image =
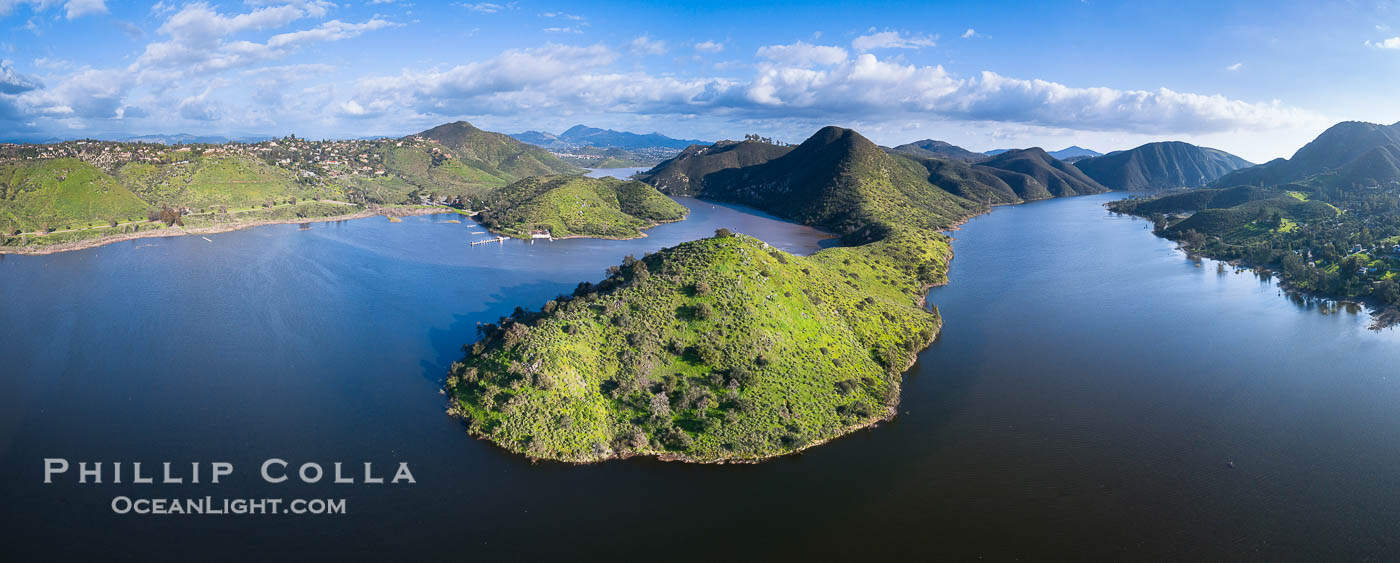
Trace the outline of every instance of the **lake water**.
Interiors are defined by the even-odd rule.
[[[734,558],[787,559],[985,558],[998,559],[1395,559],[1400,504],[1400,335],[1367,331],[1365,315],[1328,314],[1287,301],[1271,283],[1191,261],[1138,220],[1111,216],[1102,207],[1111,194],[1001,207],[958,230],[950,285],[931,292],[945,319],[944,333],[909,372],[898,419],[808,451],[760,465],[695,466],[636,459],[584,466],[529,462],[474,439],[444,413],[439,380],[475,329],[521,305],[535,307],[623,258],[728,228],[759,236],[785,249],[807,253],[822,243],[822,234],[729,207],[689,200],[691,219],[650,230],[648,239],[465,246],[481,228],[442,216],[264,227],[213,236],[139,240],[79,252],[0,259],[0,498],[5,499],[3,538],[10,552],[140,558],[360,558],[369,550],[393,552],[396,559]],[[97,461],[233,461],[236,473],[219,485],[41,484],[44,457]],[[314,516],[144,516],[112,514],[111,497],[200,497],[346,498],[349,514]],[[268,485],[258,477],[258,465],[268,457],[355,465],[371,460],[385,477],[399,460],[409,462],[417,484]]]
[[[626,167],[622,168],[609,168],[587,169],[588,171],[585,175],[589,177],[604,177],[609,176],[621,179],[629,179],[635,174],[646,171],[651,169],[651,167]]]

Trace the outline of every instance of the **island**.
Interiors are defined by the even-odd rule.
[[[482,198],[482,210],[473,217],[484,226],[503,235],[524,239],[543,238],[556,239],[582,237],[624,239],[644,236],[642,230],[662,223],[683,220],[690,211],[648,184],[608,177],[594,178],[571,175],[529,177],[494,191]]]
[[[803,257],[782,252],[755,238],[721,229],[711,238],[689,242],[610,267],[603,281],[581,283],[573,292],[481,327],[482,338],[466,347],[466,356],[452,365],[446,379],[450,414],[462,418],[470,433],[530,458],[582,463],[639,455],[693,462],[751,462],[793,453],[895,416],[904,372],[939,333],[941,318],[923,299],[928,288],[946,281],[950,239],[940,231],[987,209],[986,195],[997,194],[999,204],[1024,201],[1003,181],[991,186],[978,179],[1008,178],[1034,198],[1106,191],[1071,166],[1043,157],[1041,150],[1022,151],[998,162],[1020,169],[973,169],[965,163],[886,151],[850,129],[826,127],[795,148],[756,139],[690,148],[641,177],[669,193],[740,203],[839,234],[844,245]]]

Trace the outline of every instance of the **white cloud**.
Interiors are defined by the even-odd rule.
[[[990,36],[978,32],[973,28],[968,28],[960,37],[963,39],[990,38]]]
[[[645,35],[637,37],[629,43],[631,49],[633,53],[641,55],[658,55],[665,54],[667,50],[665,41],[653,39]]]
[[[181,101],[178,107],[179,115],[183,118],[191,120],[204,121],[217,121],[220,117],[220,112],[217,104],[207,99],[210,90],[206,90],[199,95],[188,97]]]
[[[724,43],[713,41],[706,41],[697,43],[692,46],[696,51],[712,53],[717,53],[723,51],[724,47]]]
[[[542,17],[564,19],[575,21],[583,21],[586,19],[582,16],[560,12],[547,12],[540,14]]]
[[[71,20],[87,15],[94,14],[106,14],[108,10],[105,4],[105,0],[68,0],[64,6],[66,19]]]
[[[20,73],[14,69],[12,61],[6,60],[0,60],[0,94],[6,94],[13,95],[43,87],[38,79],[26,76]]]
[[[514,9],[516,4],[513,2],[502,4],[487,2],[480,2],[476,3],[462,3],[457,5],[469,10],[481,13],[492,14],[508,9]]]
[[[1225,67],[1225,70],[1236,72],[1242,69],[1243,63],[1238,62]]]
[[[303,7],[288,4],[258,8],[249,13],[225,16],[203,3],[189,4],[168,18],[156,31],[170,39],[148,44],[134,67],[168,79],[185,75],[213,72],[242,67],[287,56],[297,47],[306,43],[336,41],[355,37],[365,32],[399,25],[376,16],[362,23],[349,23],[338,20],[326,21],[312,28],[272,35],[265,44],[245,40],[229,41],[228,36],[244,32],[277,29],[327,8],[316,2],[305,2]]]
[[[917,119],[1008,124],[1068,130],[1163,134],[1199,134],[1315,125],[1325,121],[1321,116],[1274,101],[1254,103],[1221,96],[1179,92],[1170,89],[1126,90],[1103,87],[1074,87],[1046,80],[1013,78],[990,72],[960,78],[939,66],[921,66],[880,59],[870,53],[851,58],[841,48],[800,43],[760,48],[759,55],[769,61],[758,63],[751,79],[687,78],[611,71],[617,53],[602,46],[582,47],[551,45],[536,49],[512,50],[493,58],[444,70],[406,71],[400,75],[363,79],[353,100],[363,109],[375,104],[390,113],[409,111],[416,115],[511,115],[550,109],[560,112],[627,113],[647,115],[705,115],[735,119],[859,120],[892,122]]]
[[[267,46],[277,48],[311,42],[318,42],[337,41],[355,37],[365,32],[398,25],[376,16],[370,20],[358,24],[332,20],[324,22],[315,28],[275,35],[268,40]]]
[[[108,13],[104,0],[69,0],[65,2],[57,0],[0,0],[0,16],[9,15],[19,5],[30,5],[35,12],[45,11],[51,8],[60,6],[65,10],[65,19],[72,20],[87,15]]]
[[[840,47],[809,44],[801,41],[788,45],[772,45],[760,47],[755,54],[759,57],[779,63],[800,67],[806,67],[814,65],[828,66],[840,63],[847,59],[847,51]]]
[[[1400,36],[1373,42],[1368,40],[1365,44],[1370,47],[1385,49],[1400,49]]]
[[[879,49],[916,49],[924,47],[931,47],[936,45],[937,36],[913,35],[907,35],[897,31],[873,32],[867,35],[861,36],[852,41],[852,47],[858,51],[864,52]]]

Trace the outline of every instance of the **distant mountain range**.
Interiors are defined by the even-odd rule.
[[[1400,123],[1389,125],[1350,121],[1335,125],[1301,148],[1289,159],[1280,158],[1257,166],[1236,171],[1222,177],[1215,182],[1215,186],[1224,187],[1240,185],[1266,186],[1305,181],[1323,187],[1349,188],[1385,184],[1400,181]]]
[[[657,133],[642,134],[589,127],[582,125],[575,125],[559,135],[533,130],[515,134],[510,136],[520,141],[553,150],[583,146],[592,146],[606,148],[634,149],[655,148],[683,149],[692,145],[706,143],[698,140],[676,139]]]
[[[179,144],[222,144],[230,142],[255,143],[275,139],[270,136],[251,136],[235,138],[220,136],[202,136],[183,133],[177,134],[156,134],[126,137],[118,140],[126,142],[134,142],[157,143],[170,145]]]
[[[1096,181],[1113,189],[1134,191],[1206,186],[1232,171],[1253,166],[1250,162],[1226,152],[1182,142],[1154,142],[1124,151],[1116,151],[1107,155],[1085,158],[1075,161],[1074,165]]]
[[[1064,160],[1072,159],[1078,157],[1091,157],[1102,156],[1102,153],[1074,145],[1057,151],[1047,151],[1047,154],[1057,159]],[[989,156],[995,156],[1018,149],[995,149],[982,153]]]
[[[987,160],[990,156],[971,151],[944,141],[927,139],[893,147],[892,151],[918,157],[931,157],[948,158],[973,163]]]

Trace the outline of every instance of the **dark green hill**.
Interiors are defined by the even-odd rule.
[[[943,141],[927,139],[901,145],[890,150],[896,153],[919,157],[931,157],[951,159],[969,163],[979,162],[991,158],[987,155],[973,152]]]
[[[641,230],[662,222],[682,220],[689,211],[644,182],[567,175],[563,176],[537,176],[524,179],[493,192],[484,199],[486,208],[476,218],[493,231],[521,238],[529,238],[532,230],[545,230],[555,238],[575,237],[632,238],[641,236]]]
[[[1030,179],[1027,176],[965,163],[961,161],[937,158],[906,156],[923,167],[927,172],[927,181],[949,193],[972,201],[990,205],[1016,203],[1028,200],[1049,197],[1048,192],[1040,197],[1026,198],[998,175],[1005,175],[1014,182],[1024,185],[1020,180]]]
[[[1041,189],[1050,196],[1057,197],[1102,193],[1110,190],[1087,176],[1073,164],[1063,162],[1051,156],[1041,148],[1031,148],[1005,151],[980,164],[980,166],[1021,174],[1029,177],[1034,182],[998,174],[1027,199],[1040,199]]]
[[[788,153],[793,148],[755,141],[721,141],[709,146],[692,145],[673,158],[664,161],[648,171],[640,175],[640,179],[671,195],[690,196],[702,192],[706,176],[722,170],[757,165]]]
[[[453,151],[464,163],[494,176],[505,178],[511,181],[533,175],[576,174],[584,172],[580,168],[567,164],[544,149],[518,141],[504,134],[481,130],[464,121],[459,121],[438,126],[419,133],[415,136],[437,141],[442,146]]]
[[[1400,124],[1384,125],[1361,122],[1342,122],[1330,128],[1299,150],[1290,159],[1276,159],[1267,163],[1228,174],[1215,182],[1216,186],[1243,185],[1267,186],[1302,181],[1317,175],[1341,169],[1364,157],[1376,158],[1374,150],[1380,147],[1400,147]],[[1376,171],[1371,164],[1363,164],[1353,171],[1362,174],[1355,178],[1342,173],[1334,177],[1329,181],[1338,187],[1358,186],[1370,181],[1400,180],[1400,177],[1378,178],[1369,177]]]
[[[753,166],[720,170],[706,176],[698,196],[753,206],[792,220],[829,229],[844,236],[881,220],[925,228],[947,227],[979,208],[978,204],[935,187],[926,180],[928,171],[914,160],[892,156],[853,130],[827,126],[784,155]]]
[[[1159,142],[1146,144],[1132,149],[1077,161],[1073,164],[1086,175],[1112,189],[1136,191],[1205,186],[1234,170],[1254,166],[1250,162],[1220,150],[1197,146],[1182,142]]]

